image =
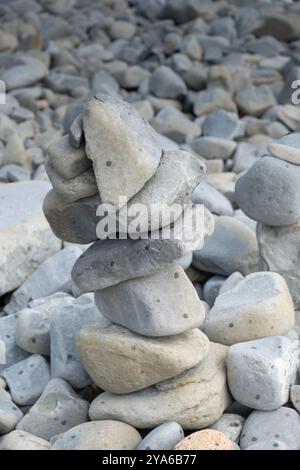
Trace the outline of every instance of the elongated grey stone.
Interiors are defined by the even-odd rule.
[[[84,171],[91,167],[91,161],[86,157],[84,148],[74,149],[69,143],[69,138],[67,134],[58,140],[51,143],[47,150],[49,160],[55,171],[61,175],[64,178],[68,179],[73,178],[79,175]]]

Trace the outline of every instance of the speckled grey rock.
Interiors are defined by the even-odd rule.
[[[148,434],[143,439],[138,446],[136,450],[170,450],[174,449],[175,445],[184,438],[184,432],[182,428],[178,423],[174,422],[168,422],[161,425],[154,429]]]
[[[175,376],[184,371],[194,366],[208,354],[208,341],[205,335],[197,328],[174,336],[157,338],[140,336],[127,329],[115,324],[105,327],[98,323],[90,323],[82,328],[77,335],[76,346],[82,363],[90,376],[101,389],[114,393],[123,394],[133,392]]]
[[[149,83],[149,90],[156,96],[160,98],[179,98],[185,95],[187,91],[186,85],[181,77],[173,71],[170,67],[165,66],[161,66],[156,68],[151,77]]]
[[[279,440],[286,444],[291,450],[298,450],[300,446],[300,415],[293,409],[286,407],[282,407],[272,411],[255,411],[251,413],[247,419],[243,428],[240,443],[241,448],[245,449],[255,444],[268,440]]]
[[[39,399],[17,425],[18,430],[26,431],[44,439],[49,439],[55,435],[66,431],[76,425],[87,421],[88,402],[80,398],[68,384],[63,379],[52,379],[45,388],[42,395]]]
[[[50,379],[50,370],[49,365],[42,355],[32,355],[31,356],[3,370],[1,374],[5,378],[14,402],[19,405],[32,405],[39,398]]]
[[[119,207],[120,188],[122,188],[122,193],[128,200],[134,196],[154,174],[159,164],[162,151],[159,138],[155,131],[138,114],[133,108],[119,98],[106,95],[97,95],[97,99],[90,100],[83,117],[83,124],[86,143],[86,153],[88,158],[92,160],[94,170],[100,196],[103,203],[110,204],[114,207]]]
[[[265,156],[257,161],[248,171],[240,176],[236,183],[236,200],[241,209],[251,218],[267,225],[276,226],[290,225],[295,223],[300,220],[300,167],[270,156]]]
[[[224,365],[224,360],[227,348],[221,345],[211,343],[209,355],[196,366],[172,379],[160,383],[155,386],[137,392],[124,395],[116,395],[106,392],[101,394],[92,402],[89,412],[91,419],[117,419],[128,423],[138,428],[153,428],[173,419],[185,429],[191,430],[204,428],[215,422],[222,414],[230,402],[226,384],[226,375]]]
[[[238,271],[245,275],[258,270],[258,263],[259,259],[258,252],[258,247],[255,233],[241,222],[231,217],[225,216],[215,217],[215,229],[212,235],[205,243],[203,249],[194,251],[193,265],[198,269],[225,276],[228,276],[234,272]]]
[[[224,344],[230,345],[267,336],[273,336],[286,334],[293,326],[295,321],[294,305],[285,280],[277,273],[258,272],[247,276],[232,289],[223,294],[218,296],[213,308],[209,312],[205,320],[204,329],[210,340]]]
[[[46,218],[56,236],[61,239],[71,243],[86,244],[93,242],[97,239],[96,228],[100,218],[96,216],[97,207],[102,203],[98,194],[89,198],[85,198],[72,202],[67,202],[61,199],[61,198],[55,191],[51,190],[46,196],[44,201],[43,210]]]
[[[47,296],[59,291],[71,291],[71,270],[77,258],[81,255],[82,251],[79,247],[73,246],[68,246],[43,262],[25,282],[13,294],[9,302],[5,308],[5,311],[10,314],[18,311],[18,310],[27,306],[29,302],[35,299]]]
[[[259,442],[248,447],[244,450],[250,451],[252,450],[256,451],[275,450],[291,450],[290,447],[283,442],[279,440],[268,440]]]
[[[216,422],[209,427],[209,429],[213,429],[223,433],[230,439],[234,442],[238,443],[242,430],[245,420],[245,418],[239,415],[230,413],[224,413]]]
[[[13,314],[8,316],[4,316],[0,318],[0,341],[2,342],[2,346],[4,357],[4,361],[0,363],[0,373],[6,368],[24,359],[29,356],[29,353],[25,351],[18,346],[16,342],[16,334],[17,320],[18,316]]]
[[[151,275],[130,280],[102,290],[95,293],[95,302],[100,312],[111,321],[121,325],[141,335],[150,336],[168,336],[178,334],[200,326],[204,319],[205,313],[204,308],[192,284],[181,267],[174,265]]]
[[[141,439],[141,437],[137,430],[125,423],[111,420],[104,420],[100,421],[93,421],[81,424],[78,425],[59,435],[53,439],[54,441],[51,450],[135,450]]]
[[[254,409],[263,410],[274,410],[288,402],[290,385],[295,379],[296,366],[292,351],[292,344],[289,339],[281,336],[274,336],[238,344],[231,346],[226,359],[228,384],[233,397],[242,404]]]
[[[3,400],[2,401],[0,397],[0,435],[9,433],[9,432],[13,431],[15,427],[18,422],[23,416],[22,411],[11,401],[7,400]]]
[[[49,318],[50,324],[51,371],[51,377],[64,379],[72,386],[77,389],[82,388],[90,383],[90,379],[82,365],[75,347],[75,340],[76,334],[84,324],[97,320],[104,326],[109,323],[99,312],[93,300],[93,295],[86,294],[79,297],[68,304],[63,305],[60,309],[52,312]]]
[[[15,430],[4,436],[0,439],[0,450],[9,450],[13,451],[20,450],[49,450],[50,446],[49,442],[34,435],[28,432]]]
[[[300,247],[300,222],[288,226],[278,227],[274,227],[262,224],[258,224],[257,229],[257,235],[261,265],[263,269],[280,273],[285,279],[288,285],[295,304],[296,308],[300,309],[300,293],[299,289],[300,277],[299,267]]]

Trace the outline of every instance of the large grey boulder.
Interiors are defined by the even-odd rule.
[[[0,296],[19,287],[35,270],[42,262],[61,249],[61,242],[53,234],[42,212],[43,199],[50,188],[48,183],[40,181],[31,181],[6,184],[0,186],[0,250],[1,254],[0,271]]]

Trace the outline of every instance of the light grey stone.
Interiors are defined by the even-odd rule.
[[[160,98],[179,98],[185,95],[187,91],[186,85],[181,77],[177,74],[169,67],[164,65],[156,68],[151,77],[149,83],[149,89],[151,93]]]
[[[299,289],[300,277],[299,267],[300,253],[300,222],[288,226],[278,227],[274,227],[262,224],[258,224],[257,231],[257,236],[259,248],[260,259],[264,270],[277,272],[284,277],[288,285],[295,304],[295,308],[300,308],[300,293]]]
[[[286,161],[291,164],[300,165],[300,133],[292,133],[282,137],[282,138],[275,142],[271,142],[268,146],[268,149],[271,155],[282,160]]]
[[[300,220],[300,167],[270,156],[267,156],[260,159],[245,173],[240,176],[236,183],[236,199],[239,206],[249,217],[265,224],[275,226],[290,225],[295,223]]]
[[[35,60],[28,64],[16,65],[6,71],[1,75],[1,79],[6,83],[6,88],[8,91],[13,89],[25,87],[33,85],[41,80],[46,77],[48,71],[44,64],[37,60]]]
[[[294,305],[285,280],[277,273],[258,272],[248,275],[232,289],[223,294],[218,296],[213,308],[208,313],[204,326],[204,330],[212,342],[213,341],[229,345],[242,342],[269,336],[284,335],[293,327],[295,320]]]
[[[182,215],[174,223],[173,228],[169,231],[167,239],[163,231],[155,231],[150,234],[145,234],[146,238],[133,239],[128,237],[124,239],[110,239],[97,241],[84,252],[75,263],[72,272],[72,278],[77,287],[83,291],[92,292],[106,288],[127,280],[142,277],[153,274],[167,268],[174,262],[179,262],[180,258],[187,255],[188,260],[194,247],[198,247],[200,243],[203,243],[204,239],[212,234],[214,227],[214,219],[208,211],[204,210],[204,226],[202,230],[196,227],[192,218],[197,216],[196,207],[192,206],[184,211]]]
[[[249,450],[259,451],[274,450],[291,450],[290,447],[283,442],[279,440],[268,440],[259,442],[256,444],[251,445],[244,450],[250,451]]]
[[[231,204],[229,200],[225,196],[206,181],[202,181],[195,189],[193,193],[192,200],[195,204],[204,204],[206,208],[210,210],[213,214],[218,215],[233,216],[233,209]]]
[[[55,191],[60,197],[63,201],[68,202],[73,202],[96,195],[98,192],[96,181],[93,169],[89,168],[78,175],[72,178],[66,178],[56,171],[53,166],[50,160],[48,159],[45,166],[47,174]]]
[[[111,420],[102,420],[100,421],[93,421],[80,424],[57,436],[51,448],[53,450],[111,450],[135,450],[141,439],[141,437],[137,430],[125,423]]]
[[[33,434],[22,431],[15,430],[4,436],[0,439],[0,450],[9,450],[13,451],[18,450],[49,450],[50,446],[49,442],[34,435]]]
[[[244,277],[241,273],[237,272],[234,272],[225,280],[221,286],[219,291],[219,295],[223,294],[234,288],[238,283],[244,279]]]
[[[151,122],[151,124],[157,132],[175,141],[180,144],[195,138],[201,134],[201,129],[200,125],[195,122],[191,121],[185,114],[169,105],[158,112],[154,119]]]
[[[236,114],[227,112],[223,110],[218,110],[208,115],[205,120],[202,127],[204,136],[218,137],[230,140],[243,136],[245,131],[245,124],[238,118]]]
[[[51,374],[51,378],[60,378],[65,380],[72,386],[77,389],[82,388],[89,384],[90,380],[81,363],[75,347],[75,337],[80,328],[87,323],[98,320],[105,327],[108,323],[98,311],[91,295],[87,294],[77,298],[68,304],[64,305],[56,311],[53,311],[49,317],[50,325]]]
[[[231,393],[238,402],[251,408],[261,410],[274,410],[287,403],[289,396],[289,391],[291,383],[295,380],[295,372],[296,366],[292,351],[291,341],[287,338],[280,336],[275,336],[233,345],[229,349],[226,361],[228,382]]]
[[[244,275],[257,271],[259,258],[258,253],[258,247],[255,233],[243,223],[231,217],[225,216],[215,217],[215,229],[211,237],[207,239],[202,249],[194,251],[193,265],[198,269],[225,276],[228,276],[237,270]]]
[[[234,442],[238,443],[245,419],[241,416],[236,414],[228,413],[224,413],[215,423],[211,425],[209,429],[213,429],[223,433],[230,439]]]
[[[50,318],[53,313],[61,313],[65,306],[74,304],[74,298],[66,293],[59,292],[49,296],[35,300],[29,303],[28,307],[21,309],[18,313],[16,328],[16,342],[19,347],[28,352],[41,355],[50,356]]]
[[[107,318],[113,322],[123,326],[138,334],[146,336],[168,336],[178,334],[200,326],[204,320],[205,312],[203,307],[193,286],[180,266],[174,265],[154,274],[136,279],[132,279],[102,290],[95,293],[95,302],[100,312]]]
[[[174,422],[168,422],[159,426],[154,429],[148,434],[143,439],[138,446],[136,450],[173,450],[176,444],[184,438],[184,432],[182,428],[178,423]]]
[[[0,296],[19,287],[34,271],[44,260],[58,251],[61,247],[61,243],[53,234],[42,212],[42,204],[43,199],[50,187],[48,183],[35,181],[36,182],[21,182],[0,186],[0,250],[1,254],[0,277]]]
[[[92,402],[89,412],[90,418],[98,420],[109,419],[117,419],[139,428],[147,429],[156,427],[168,421],[175,420],[183,429],[198,430],[206,427],[213,423],[219,418],[230,401],[226,384],[226,375],[224,367],[224,360],[227,349],[223,346],[211,343],[209,353],[204,360],[191,369],[171,379],[144,390],[124,395],[116,395],[106,392],[101,394]]]
[[[196,139],[191,142],[191,146],[196,153],[203,157],[207,159],[219,159],[226,160],[231,157],[237,145],[235,141],[217,137],[208,137],[200,137]]]
[[[120,99],[112,96],[104,95],[98,95],[90,101],[84,114],[83,124],[86,142],[86,154],[92,161],[100,196],[103,203],[111,204],[115,208],[119,206],[120,189],[123,195],[129,199],[137,193],[154,174],[159,164],[162,151],[157,133],[136,112],[132,107]]]
[[[17,430],[32,433],[36,436],[48,440],[53,436],[69,429],[77,425],[87,421],[88,402],[80,398],[68,384],[63,379],[52,379],[47,385],[39,399],[17,425]]]
[[[207,90],[201,91],[197,94],[194,102],[193,111],[196,116],[203,116],[216,111],[220,109],[230,112],[237,112],[237,108],[235,103],[228,92],[221,88],[216,87]]]
[[[213,276],[205,282],[203,290],[203,297],[206,303],[211,307],[213,306],[216,299],[222,286],[226,279],[224,276],[214,275],[216,276]]]
[[[243,428],[240,443],[241,449],[245,449],[255,444],[268,440],[279,440],[288,446],[292,450],[298,450],[300,446],[300,415],[294,410],[287,407],[282,407],[272,411],[253,411],[247,419]]]
[[[137,226],[140,233],[157,230],[163,226],[168,225],[181,215],[184,208],[184,204],[190,204],[191,202],[194,189],[202,179],[205,173],[205,165],[193,155],[187,152],[178,150],[164,152],[156,173],[145,185],[143,189],[139,192],[130,200],[128,204],[120,209],[117,214],[117,219],[120,226],[119,231],[137,233]],[[162,217],[155,218],[151,216],[153,206]],[[138,223],[134,222],[137,212],[138,208],[139,216],[137,220]],[[112,217],[112,225],[114,227],[115,215],[113,212]],[[140,210],[141,204],[145,210]]]
[[[235,99],[241,113],[252,116],[260,117],[266,111],[273,106],[277,104],[274,96],[271,89],[268,85],[260,85],[262,86],[254,87],[240,91],[236,94]]]
[[[238,174],[249,169],[254,163],[258,161],[257,148],[253,144],[246,142],[240,142],[237,147],[236,151],[233,158],[234,163],[233,167],[233,171]]]
[[[76,336],[76,347],[83,365],[94,382],[102,389],[113,393],[124,394],[142,389],[161,381],[175,376],[199,363],[206,355],[208,351],[208,341],[205,335],[197,328],[174,336],[157,338],[140,336],[118,325],[113,325],[104,327],[98,323],[92,323],[83,327]]]
[[[64,178],[68,179],[75,178],[86,170],[91,166],[91,161],[86,157],[84,148],[74,149],[69,143],[69,137],[70,136],[66,135],[59,139],[55,141],[49,145],[48,150],[48,154],[49,160],[52,166],[56,172]]]
[[[4,364],[0,362],[0,373],[6,368],[24,359],[29,356],[28,352],[24,351],[17,345],[16,341],[16,337],[17,315],[12,314],[12,315],[0,317],[0,342],[2,342],[2,348],[4,353],[4,357],[5,361]]]
[[[70,246],[65,248],[43,262],[25,282],[13,294],[10,301],[5,308],[6,313],[14,313],[27,306],[29,302],[35,299],[47,296],[59,291],[71,292],[71,270],[76,260],[82,253],[81,249],[75,246]]]
[[[9,432],[13,431],[15,427],[18,422],[23,416],[22,412],[12,401],[6,400],[2,400],[0,397],[0,435],[9,433]]]
[[[290,398],[295,409],[300,413],[300,385],[292,385],[290,391]]]
[[[27,358],[8,367],[1,372],[2,375],[6,381],[13,399],[13,401],[19,405],[32,405],[40,396],[50,379],[50,369],[46,360],[41,355],[32,355]]]

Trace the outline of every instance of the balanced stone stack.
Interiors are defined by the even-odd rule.
[[[94,95],[87,104],[83,113],[75,119],[68,135],[50,146],[46,168],[54,189],[45,197],[44,212],[55,234],[64,241],[80,244],[94,243],[79,257],[73,268],[72,277],[80,292],[94,292],[96,305],[106,321],[89,323],[83,326],[77,335],[76,344],[80,359],[89,376],[103,392],[92,403],[89,413],[92,420],[116,419],[140,428],[154,427],[169,421],[175,421],[187,429],[201,429],[215,422],[222,414],[229,403],[225,369],[226,346],[210,342],[200,328],[205,318],[205,308],[184,269],[191,263],[192,253],[214,230],[214,218],[205,208],[204,231],[194,231],[193,216],[198,207],[191,204],[192,193],[204,176],[205,166],[199,158],[178,148],[172,141],[160,135],[126,103],[119,98],[106,95]],[[161,236],[165,217],[154,220],[151,211],[154,203],[161,213],[176,204],[183,209],[169,223],[172,237],[166,239]],[[97,223],[104,221],[104,216],[114,214],[118,223],[118,237],[109,239],[98,239]],[[121,228],[128,228],[132,222],[130,211],[136,204],[148,208],[147,214],[139,215],[138,227],[129,234],[151,233],[151,237],[123,237]]]
[[[291,292],[296,308],[300,309],[300,193],[300,133],[291,133],[274,142],[268,144],[266,152],[253,166],[238,179],[236,186],[236,199],[241,209],[251,218],[258,221],[257,234],[261,264],[262,269],[280,273],[285,279]]]

